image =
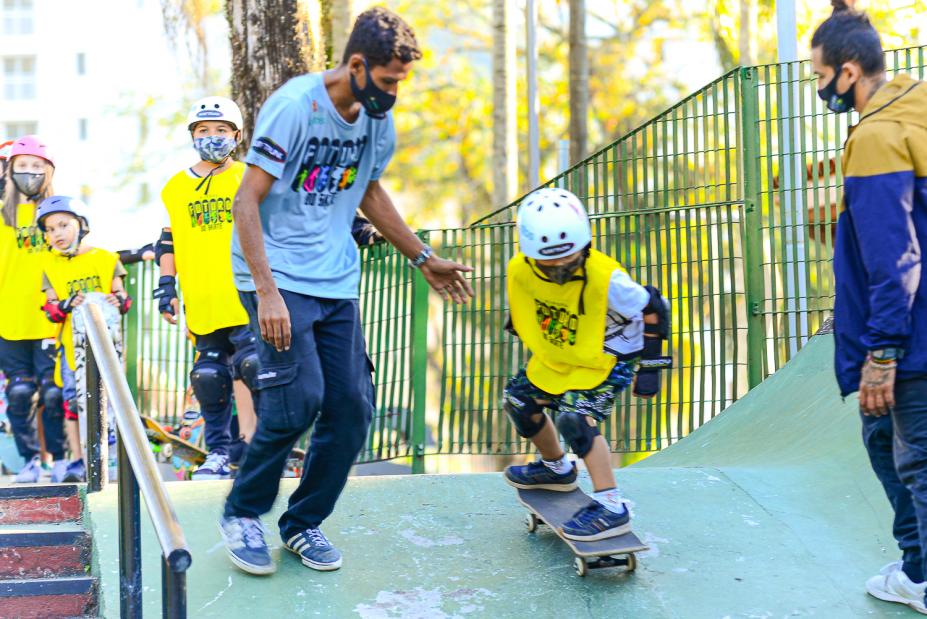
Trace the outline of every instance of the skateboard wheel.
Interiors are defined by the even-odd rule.
[[[627,555],[626,564],[626,568],[627,572],[632,572],[636,570],[637,566],[637,562],[635,554],[631,553]]]
[[[525,522],[528,532],[535,532],[538,527],[538,520],[535,514],[528,512],[525,517]]]
[[[587,563],[585,559],[581,557],[576,557],[574,560],[574,566],[576,574],[581,577],[585,577],[588,573],[588,567]]]
[[[164,457],[168,459],[172,457],[173,451],[173,447],[170,443],[166,443],[162,445],[161,452]]]

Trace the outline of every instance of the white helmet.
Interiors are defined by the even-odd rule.
[[[193,124],[203,121],[224,121],[233,125],[237,131],[243,128],[243,119],[241,111],[235,102],[225,97],[212,96],[199,99],[194,103],[187,115],[187,122],[188,130],[192,130]]]
[[[543,188],[533,192],[526,197],[519,208],[517,219],[520,249],[527,257],[535,259],[553,259],[572,254],[585,248],[591,241],[591,230],[587,215],[579,198],[567,190],[556,188]]]

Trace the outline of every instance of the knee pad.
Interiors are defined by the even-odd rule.
[[[503,408],[510,418],[518,434],[524,438],[530,438],[538,434],[543,428],[547,421],[547,417],[540,405],[532,397],[521,397],[506,389],[503,398]],[[535,419],[539,414],[541,419]]]
[[[581,458],[585,457],[592,448],[594,438],[600,434],[597,425],[588,425],[587,416],[571,411],[558,414],[556,425],[561,435],[567,442],[575,454]]]
[[[34,380],[32,378],[23,376],[14,376],[9,378],[6,393],[9,409],[9,411],[15,414],[26,414],[32,408],[33,398],[37,390]]]
[[[239,362],[237,366],[237,375],[245,384],[249,390],[254,391],[257,386],[257,377],[260,367],[259,359],[257,353],[252,353],[243,357]]]
[[[213,411],[226,407],[230,401],[232,390],[232,380],[231,373],[227,364],[227,355],[219,351],[204,351],[199,356],[190,374],[191,384],[196,397],[204,411]]]
[[[43,404],[47,412],[55,413],[59,416],[64,413],[63,406],[64,402],[62,389],[56,385],[53,379],[52,378],[42,379],[39,390],[39,394],[40,400]]]

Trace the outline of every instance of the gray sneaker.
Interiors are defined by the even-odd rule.
[[[15,477],[14,482],[17,483],[38,483],[42,470],[41,463],[39,455],[35,455],[32,459],[25,464]]]
[[[231,474],[229,466],[229,458],[226,454],[220,453],[209,453],[204,463],[197,468],[191,475],[191,479],[195,481],[228,479]]]
[[[220,519],[219,526],[230,560],[238,567],[244,571],[255,575],[266,575],[274,573],[276,569],[265,540],[265,530],[260,520],[253,518],[224,517]]]
[[[319,571],[330,571],[340,569],[342,561],[341,553],[335,548],[331,544],[319,528],[306,530],[293,536],[285,542],[286,548],[298,555],[306,566]]]

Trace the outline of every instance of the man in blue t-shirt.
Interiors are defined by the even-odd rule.
[[[395,132],[390,112],[400,84],[421,54],[411,28],[393,12],[375,7],[358,16],[339,68],[293,78],[272,94],[261,108],[246,161],[249,165],[234,202],[233,273],[254,332],[259,335],[258,427],[228,499],[219,525],[232,563],[251,574],[268,574],[276,570],[265,541],[260,516],[272,508],[286,460],[297,439],[314,424],[305,471],[279,523],[283,542],[309,567],[319,570],[339,569],[342,556],[318,529],[331,512],[364,441],[373,412],[374,388],[358,311],[359,255],[350,233],[357,207],[445,299],[464,304],[473,294],[464,274],[472,269],[438,257],[408,228],[378,181],[395,149]]]

